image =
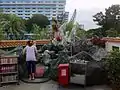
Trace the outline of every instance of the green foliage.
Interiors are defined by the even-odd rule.
[[[2,7],[1,9],[0,7],[0,13],[4,12],[3,11]]]
[[[15,15],[11,14],[0,14],[0,20],[1,22],[0,23],[1,29],[4,34],[6,34],[6,39],[21,39],[21,35],[25,34],[24,33],[25,27],[23,20]]]
[[[48,18],[45,16],[41,14],[35,14],[28,20],[27,21],[27,25],[26,23],[27,29],[28,32],[32,31],[32,27],[34,23],[35,24],[41,28],[46,28],[46,26],[50,24]]]
[[[77,37],[78,38],[82,38],[86,37],[86,33],[87,34],[85,30],[81,29],[80,24],[76,22],[75,24],[73,21],[69,21],[68,23],[64,23],[61,27],[60,29],[61,29],[63,36],[61,37],[64,37],[65,41],[71,42],[72,41]],[[64,41],[63,43],[65,43]]]
[[[81,29],[80,29],[76,31],[76,36],[80,37],[78,38],[86,37],[86,31]]]
[[[0,40],[3,40],[4,39],[4,35],[1,25],[0,27]]]
[[[73,24],[75,23],[76,13],[76,9],[75,9],[73,14],[70,20],[66,25],[66,30],[65,28],[64,33],[68,32],[68,36],[70,36],[71,32],[73,28],[73,27],[78,25],[78,22],[77,24]]]
[[[68,35],[70,35],[70,32],[71,32],[73,27],[74,27],[74,23],[73,22],[69,22],[68,24],[67,22],[66,29],[66,30],[64,31],[69,32]]]
[[[48,39],[49,37],[48,38],[49,32],[50,31],[46,28],[41,29],[38,25],[34,24],[33,25],[32,30],[33,28],[33,34],[35,34],[33,38],[35,40],[44,39]]]
[[[111,29],[106,31],[107,36],[110,37],[115,37],[119,36],[117,31],[111,28]]]
[[[40,27],[35,24],[34,23],[32,28],[33,30],[33,34],[37,34],[38,35],[34,35],[33,39],[39,40],[40,38]]]
[[[87,34],[85,30],[80,27],[79,23],[77,23],[75,24],[76,28],[76,36],[80,38],[86,37],[86,33]]]
[[[1,22],[0,23],[0,40],[3,40],[4,38],[3,26]],[[1,17],[0,20],[1,21],[2,21]],[[0,15],[1,15],[1,14],[0,13]]]
[[[105,31],[103,28],[97,28],[95,29],[91,29],[86,32],[87,35],[85,35],[89,38],[94,37],[92,36],[97,36],[102,37],[106,36]]]
[[[55,45],[51,43],[47,45],[45,45],[41,48],[41,52],[44,52],[42,56],[43,56],[42,61],[45,65],[49,65],[50,63],[50,75],[51,79],[56,80],[57,80],[57,75],[58,77],[57,73],[59,64],[64,64],[69,63],[69,59],[67,58],[69,58],[68,53],[64,51],[65,47],[64,46],[59,44],[60,45]],[[49,52],[45,51],[47,50],[51,51]],[[55,52],[50,52],[53,51]]]
[[[106,69],[108,72],[108,77],[111,83],[114,85],[120,86],[120,52],[113,51],[115,52],[111,52],[106,59]],[[119,86],[119,88],[120,88],[120,87]]]
[[[105,14],[104,14],[101,12],[100,12],[93,16],[95,18],[93,20],[98,23],[96,24],[102,27],[101,28],[105,31],[101,32],[104,33],[106,37],[108,35],[109,37],[109,33],[105,32],[109,30],[111,30],[109,32],[113,31],[112,30],[120,34],[120,30],[119,32],[120,28],[120,12],[119,14],[120,9],[120,5],[113,5],[109,7],[110,8],[105,9]]]

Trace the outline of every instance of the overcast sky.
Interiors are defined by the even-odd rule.
[[[120,4],[120,0],[67,0],[66,7],[66,11],[69,11],[70,12],[70,16],[71,16],[75,8],[76,10],[77,8],[77,15],[76,19],[79,23],[84,24],[85,29],[88,29],[97,27],[93,21],[93,17],[92,16],[98,12],[103,11],[104,11],[105,8],[107,8],[113,4]]]

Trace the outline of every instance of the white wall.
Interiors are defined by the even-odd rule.
[[[107,51],[109,52],[112,51],[112,46],[116,46],[119,47],[119,51],[120,49],[120,42],[106,42],[106,46],[105,46]]]

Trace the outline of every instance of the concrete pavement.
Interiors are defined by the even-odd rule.
[[[59,87],[57,83],[53,81],[50,81],[46,83],[36,84],[28,84],[21,82],[20,85],[11,85],[0,87],[0,90],[113,90],[108,87],[109,86],[103,85],[97,86],[85,87],[87,88],[82,87],[79,85],[69,84],[71,85],[65,88],[61,87]]]

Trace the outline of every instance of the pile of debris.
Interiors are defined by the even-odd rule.
[[[42,60],[46,65],[50,64],[51,65],[51,69],[52,75],[51,75],[53,79],[57,78],[57,68],[59,64],[65,63],[76,62],[76,60],[80,61],[85,60],[83,61],[88,61],[89,63],[87,65],[86,81],[88,85],[95,84],[101,84],[105,82],[105,79],[106,73],[104,69],[104,64],[102,60],[102,58],[104,58],[107,54],[107,53],[104,48],[99,47],[94,45],[89,41],[86,39],[80,39],[82,40],[78,40],[74,43],[73,44],[69,43],[65,46],[61,45],[58,44],[58,45],[51,44],[43,46],[41,52],[42,54],[43,52],[43,56]],[[81,65],[76,65],[72,64],[71,67],[72,73],[82,74],[84,71],[85,73],[85,71],[84,67],[79,66]]]

